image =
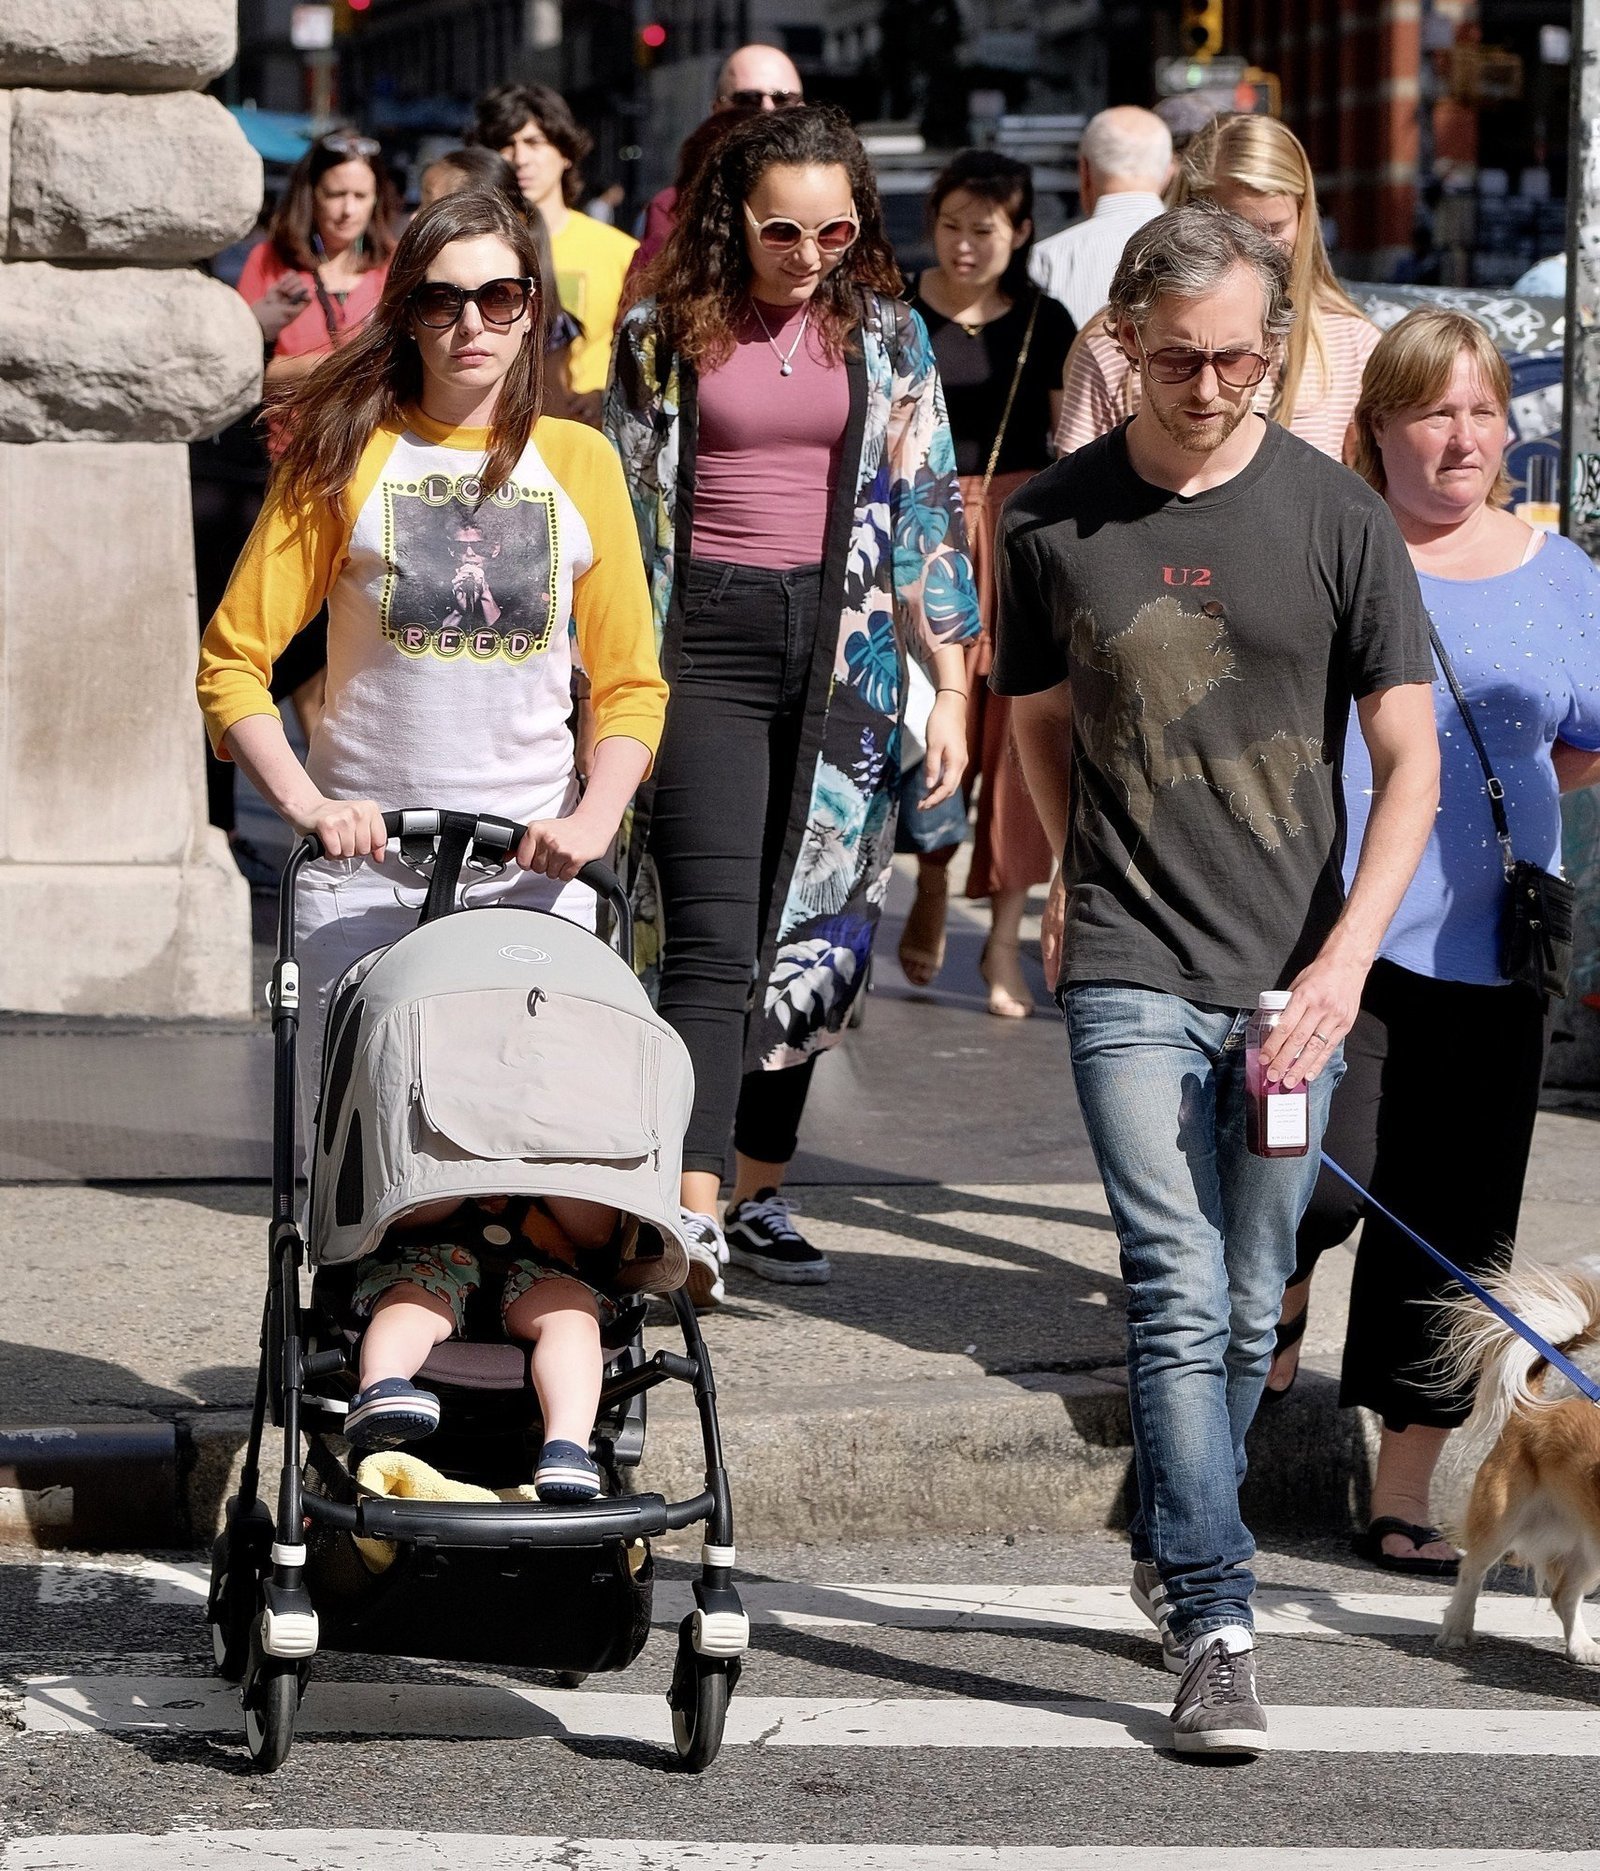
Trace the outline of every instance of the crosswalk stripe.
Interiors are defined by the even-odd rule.
[[[771,1747],[1112,1750],[1170,1745],[1169,1703],[1128,1703],[1083,1699],[1000,1702],[971,1698],[734,1697],[728,1718],[726,1745]],[[665,1745],[671,1740],[668,1707],[662,1694],[548,1690],[525,1685],[313,1681],[296,1725],[305,1734],[507,1739],[553,1736],[587,1739],[634,1738]],[[1273,1752],[1589,1757],[1600,1752],[1600,1711],[1271,1705]],[[29,1733],[80,1733],[104,1730],[209,1733],[233,1731],[241,1722],[237,1689],[207,1678],[66,1675],[23,1679],[22,1726]]]
[[[399,1831],[287,1830],[182,1832],[166,1835],[70,1835],[21,1839],[0,1847],[0,1871],[210,1871],[225,1862],[230,1871],[366,1871],[371,1865],[391,1861],[413,1871],[521,1871],[558,1862],[569,1871],[836,1871],[847,1862],[851,1871],[1371,1871],[1373,1848],[1008,1847],[829,1844],[805,1845],[671,1842]],[[1459,1849],[1407,1849],[1402,1856],[1407,1871],[1526,1871],[1559,1866],[1561,1871],[1600,1871],[1600,1853]]]
[[[1012,1585],[987,1587],[962,1584],[807,1584],[741,1580],[739,1588],[753,1622],[796,1628],[882,1628],[1016,1632],[1056,1628],[1127,1633],[1150,1630],[1122,1584],[1075,1587]],[[1271,1588],[1260,1590],[1253,1601],[1258,1632],[1269,1637],[1430,1634],[1439,1628],[1448,1595]],[[114,1579],[136,1583],[150,1606],[193,1605],[206,1597],[209,1568],[202,1562],[141,1561],[129,1567],[77,1562],[43,1562],[39,1568],[38,1601],[41,1606],[82,1605],[103,1597]],[[1480,1600],[1475,1629],[1484,1636],[1555,1640],[1560,1629],[1547,1603],[1532,1597],[1486,1594]],[[694,1606],[686,1581],[660,1581],[656,1587],[655,1622],[672,1626]]]

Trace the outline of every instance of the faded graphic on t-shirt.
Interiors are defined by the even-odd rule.
[[[478,505],[481,486],[476,476],[453,477],[437,473],[385,486],[385,550],[389,565],[380,604],[380,626],[385,637],[407,656],[519,662],[548,650],[558,620],[555,494],[507,483]]]

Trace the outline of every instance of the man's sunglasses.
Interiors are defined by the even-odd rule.
[[[371,160],[379,154],[381,146],[376,139],[354,133],[333,132],[318,138],[318,147],[347,159]]]
[[[441,282],[426,282],[414,289],[407,301],[413,314],[424,327],[441,330],[451,327],[458,321],[469,302],[476,305],[483,320],[488,325],[507,327],[515,323],[527,309],[536,292],[532,279],[507,277],[492,280],[472,290]]]
[[[1270,367],[1270,359],[1256,352],[1243,349],[1210,351],[1189,347],[1170,347],[1147,353],[1140,339],[1139,348],[1152,380],[1165,385],[1184,384],[1196,378],[1209,363],[1221,383],[1233,388],[1250,388],[1262,383]]]
[[[766,100],[770,100],[775,109],[784,109],[799,105],[803,102],[803,93],[799,91],[743,88],[722,95],[721,102],[738,107],[752,109],[761,108]]]
[[[744,213],[762,247],[769,252],[780,253],[792,250],[808,237],[814,240],[820,252],[832,256],[844,254],[859,238],[860,222],[854,214],[833,218],[815,227],[805,226],[788,217],[775,217],[759,221],[745,203]]]

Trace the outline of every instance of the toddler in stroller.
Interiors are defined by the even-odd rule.
[[[509,1198],[482,1198],[470,1217],[458,1201],[431,1204],[410,1214],[404,1230],[391,1229],[379,1254],[370,1259],[352,1294],[355,1313],[366,1322],[360,1349],[360,1389],[345,1420],[348,1438],[357,1449],[391,1448],[432,1434],[441,1420],[438,1397],[410,1382],[437,1344],[466,1331],[466,1300],[484,1281],[484,1259],[473,1234],[515,1256],[504,1272],[499,1311],[507,1338],[532,1343],[530,1365],[545,1437],[534,1479],[539,1500],[580,1501],[599,1495],[600,1475],[587,1450],[598,1406],[603,1364],[600,1330],[603,1315],[614,1319],[617,1310],[603,1291],[604,1261],[621,1225],[618,1210],[577,1197],[524,1198],[515,1214],[508,1215]]]

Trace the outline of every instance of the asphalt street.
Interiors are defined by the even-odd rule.
[[[631,1670],[566,1691],[533,1672],[339,1656],[318,1658],[290,1760],[271,1778],[249,1769],[235,1695],[212,1676],[196,1557],[0,1553],[0,1866],[5,1871],[126,1871],[208,1864],[309,1868],[382,1863],[666,1867],[1040,1867],[1281,1866],[1291,1871],[1387,1863],[1456,1868],[1594,1864],[1593,1758],[1600,1745],[1600,1679],[1559,1656],[1554,1618],[1511,1573],[1483,1607],[1484,1636],[1466,1657],[1439,1655],[1431,1642],[1442,1596],[1348,1563],[1334,1542],[1261,1555],[1261,1676],[1280,1750],[1250,1765],[1195,1764],[1163,1750],[1170,1687],[1151,1635],[1127,1603],[1125,1547],[1112,1536],[975,1538],[741,1552],[754,1632],[722,1755],[702,1779],[674,1770],[663,1699],[686,1565],[663,1552],[655,1635]]]

